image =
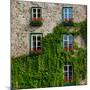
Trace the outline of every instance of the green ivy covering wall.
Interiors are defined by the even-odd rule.
[[[67,51],[63,50],[63,46],[62,44],[63,40],[62,38],[64,33],[69,34],[71,34],[72,33],[75,37],[80,34],[83,36],[83,33],[84,31],[85,36],[84,37],[86,42],[87,38],[86,40],[86,25],[85,21],[81,26],[81,23],[75,24],[74,24],[73,28],[80,28],[80,31],[74,31],[74,30],[71,32],[68,30],[73,27],[65,27],[62,25],[61,24],[56,26],[53,31],[54,32],[47,35],[47,36],[43,38],[42,43],[43,49],[41,54],[24,55],[16,58],[12,58],[11,63],[11,76],[12,74],[11,80],[12,88],[33,88],[46,87],[63,86],[63,85],[68,82],[64,82],[64,74],[63,70],[65,62],[66,63],[71,64],[73,67],[74,74],[73,75],[73,82],[71,82],[75,85],[79,85],[81,80],[85,80],[87,77],[87,48],[79,48],[78,49],[77,44],[74,43],[74,50],[72,51]],[[83,32],[81,30],[83,28]]]

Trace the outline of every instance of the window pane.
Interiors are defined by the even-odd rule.
[[[33,47],[36,47],[36,42],[33,42]]]
[[[41,14],[38,14],[38,17],[41,17]]]
[[[64,7],[63,12],[64,19],[67,18],[67,9],[65,8]]]
[[[73,42],[72,40],[71,40],[69,40],[69,44],[71,44],[72,46]]]
[[[41,41],[41,36],[37,36],[37,40],[40,41]]]
[[[67,8],[64,8],[64,13],[67,13]]]
[[[64,80],[67,81],[68,79],[68,73],[66,71],[64,74]]]
[[[36,13],[36,9],[33,9],[33,13]]]
[[[64,47],[67,47],[68,43],[67,41],[64,41]]]
[[[36,36],[33,36],[33,40],[35,43],[36,39]]]
[[[67,19],[67,14],[65,14],[65,19]]]
[[[68,73],[66,72],[64,72],[64,76],[68,76]]]
[[[69,44],[69,48],[72,48],[74,46],[71,44]]]
[[[41,13],[41,10],[39,8],[37,12],[40,13]]]
[[[72,71],[72,66],[69,66],[69,71]]]
[[[72,72],[69,72],[69,76],[71,77],[72,76]]]
[[[67,40],[67,35],[62,36],[64,37],[64,40]]]
[[[73,41],[73,36],[71,35],[69,35],[69,40]]]
[[[40,47],[41,47],[41,42],[37,42],[37,46]]]
[[[36,14],[33,14],[33,17],[36,18]]]
[[[64,66],[64,71],[67,71],[67,66]]]

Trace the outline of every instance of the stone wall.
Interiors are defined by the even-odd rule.
[[[28,54],[29,52],[29,46],[30,48],[29,43],[30,43],[29,38],[29,33],[33,32],[37,32],[38,34],[38,32],[43,33],[43,36],[47,35],[48,33],[52,33],[53,29],[57,24],[58,23],[62,22],[62,8],[65,7],[73,7],[73,14],[74,22],[80,22],[86,19],[86,6],[84,5],[78,5],[64,4],[56,3],[36,2],[25,1],[11,0],[11,56],[19,56],[23,54]],[[30,23],[31,12],[30,11],[31,7],[39,7],[37,6],[42,7],[42,18],[44,19],[43,24],[41,27],[32,27],[29,25]]]

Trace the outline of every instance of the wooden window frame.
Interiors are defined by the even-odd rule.
[[[42,37],[43,37],[42,33],[30,33],[30,51],[33,52],[34,51],[35,52],[39,52],[38,47],[39,49],[38,42],[39,42],[40,42],[40,44],[41,42],[40,50],[41,52],[42,48]],[[33,36],[35,36],[36,38],[36,48],[35,46],[36,50],[34,50],[34,45],[33,44],[34,40],[33,42]],[[38,41],[37,37],[38,38],[39,35],[41,39],[41,40],[41,41],[39,41]]]
[[[73,68],[72,65],[69,65],[67,64],[67,65],[64,65],[64,68],[67,67],[67,70],[65,71],[65,69],[64,69],[64,79],[65,81],[69,81],[69,82],[73,80]],[[71,66],[72,67],[72,71],[69,70],[69,67]],[[70,74],[69,73],[72,72],[71,80],[70,80]],[[67,77],[65,76],[65,73],[67,73]],[[67,78],[67,80],[66,79]],[[66,77],[66,78],[65,78]]]
[[[37,18],[42,18],[42,14],[42,10],[41,7],[32,7],[32,20],[34,18],[39,19]],[[34,8],[36,11],[36,13],[33,12]],[[39,10],[40,8],[40,13],[39,13],[38,13],[38,8]],[[38,15],[39,14],[41,15],[41,17],[38,17]],[[34,14],[36,14],[36,17],[34,17]]]
[[[73,35],[67,35],[65,33],[63,36],[63,47],[65,50],[69,50],[73,50],[73,43],[74,39]],[[73,37],[71,41],[72,42],[71,46],[72,45],[70,49],[70,36],[72,36]],[[65,48],[65,44],[64,43],[67,42],[67,45],[66,49]],[[64,36],[66,35],[66,37],[68,39],[64,40]]]
[[[68,19],[69,20],[73,18],[73,8],[71,7],[63,7],[63,11],[62,9],[63,13],[62,11],[63,15],[63,20]],[[65,10],[66,8],[66,12],[65,14]],[[65,16],[66,14],[66,18]]]

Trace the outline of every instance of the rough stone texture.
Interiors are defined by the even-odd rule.
[[[84,5],[77,5],[65,4],[55,3],[35,2],[25,1],[11,0],[11,56],[19,56],[23,54],[28,54],[29,52],[29,46],[30,48],[29,43],[30,43],[29,38],[29,33],[34,32],[44,33],[43,34],[43,36],[47,35],[47,34],[52,32],[53,31],[53,27],[55,27],[57,23],[63,22],[62,21],[62,8],[65,7],[73,7],[73,14],[74,22],[80,22],[86,19],[86,6]],[[31,7],[39,7],[37,6],[42,7],[42,18],[44,19],[43,24],[41,27],[32,27],[28,24],[30,24],[30,19],[31,15],[30,11]],[[81,40],[79,36],[77,39],[79,44],[80,44],[81,47],[82,45],[79,40]]]

